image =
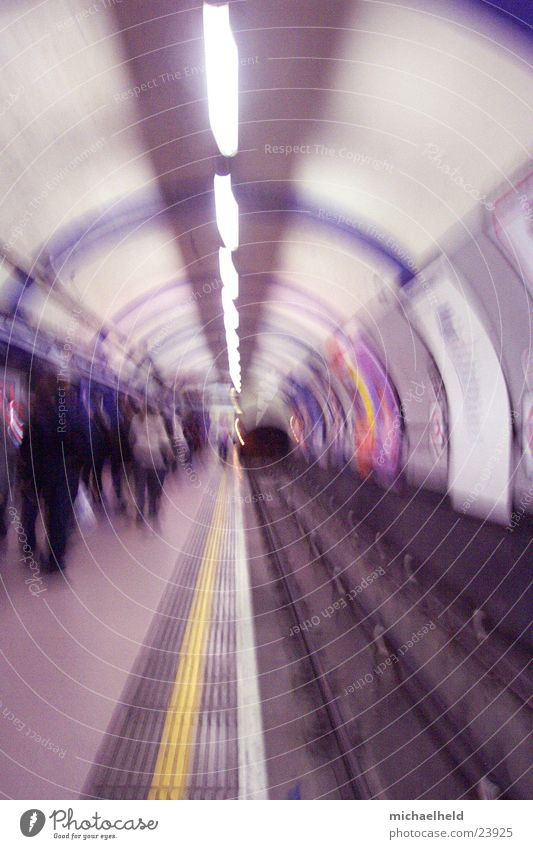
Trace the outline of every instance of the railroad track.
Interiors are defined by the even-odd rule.
[[[338,756],[345,772],[345,780],[338,788],[340,795],[346,799],[371,799],[372,794],[349,739],[337,703],[336,695],[332,690],[326,673],[322,666],[319,655],[315,651],[307,634],[302,630],[301,639],[305,648],[305,654],[312,673],[312,679],[319,692],[321,705],[327,717]],[[250,472],[249,479],[255,506],[260,519],[261,528],[271,560],[274,564],[288,604],[296,622],[299,622],[300,611],[295,601],[290,577],[284,568],[278,553],[277,542],[271,528],[270,519],[263,500],[259,497],[260,490],[256,476]]]
[[[500,763],[489,773],[477,746],[435,691],[429,693],[420,681],[414,658],[407,655],[394,669],[398,706],[405,706],[405,711],[392,718],[391,725],[404,723],[407,739],[414,726],[420,729],[418,733],[432,749],[429,790],[436,787],[447,788],[445,798],[478,798],[488,792],[505,794],[509,781],[505,773],[505,763]],[[343,705],[332,669],[335,665],[331,651],[317,640],[317,633],[312,629],[301,629],[299,635],[323,704],[347,778],[352,798],[388,797],[400,785],[394,779],[394,751],[380,761],[366,751],[370,745],[353,726],[369,725],[352,719]],[[304,588],[294,570],[287,569],[279,556],[288,535],[308,545],[310,563],[319,563],[329,584],[342,594],[348,591],[343,572],[333,560],[327,544],[323,542],[319,532],[309,526],[307,516],[297,511],[278,474],[276,478],[284,514],[282,540],[279,529],[281,522],[260,497],[262,474],[249,470],[250,481],[267,548],[280,580],[287,603],[295,622],[304,622],[306,617],[303,600],[310,590]],[[399,647],[375,634],[379,624],[368,617],[364,608],[356,599],[351,607],[354,623],[367,646],[377,646],[382,654],[395,655]],[[414,781],[409,798],[416,798],[420,795],[420,784]],[[379,557],[374,546],[373,555]],[[506,797],[514,798],[510,791]]]

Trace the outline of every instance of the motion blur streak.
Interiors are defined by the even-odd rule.
[[[5,798],[37,799],[523,799],[531,797],[531,578],[533,514],[533,84],[533,5],[519,0],[270,0],[194,3],[183,0],[4,0],[0,5],[0,416],[0,790]]]

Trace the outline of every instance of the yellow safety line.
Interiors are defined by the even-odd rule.
[[[222,535],[224,511],[224,495],[226,487],[226,475],[224,474],[221,483],[214,512],[212,526],[208,535],[196,590],[182,644],[175,682],[167,712],[148,799],[153,800],[185,798],[202,691],[203,677],[205,666],[205,651],[210,622],[209,617],[213,602],[213,591]]]

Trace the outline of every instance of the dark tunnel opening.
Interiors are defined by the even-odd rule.
[[[278,462],[285,458],[288,454],[290,449],[290,442],[287,433],[280,428],[270,426],[256,427],[243,437],[244,443],[241,447],[240,454],[243,465],[258,468]]]

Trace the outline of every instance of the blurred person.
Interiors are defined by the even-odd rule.
[[[139,407],[133,398],[127,395],[122,395],[119,403],[120,419],[118,434],[118,443],[116,446],[117,453],[115,458],[115,462],[120,463],[120,471],[121,483],[120,487],[121,499],[120,510],[126,510],[130,499],[125,497],[126,493],[131,494],[132,498],[135,487],[135,465],[130,438],[131,423],[134,417],[139,411]]]
[[[154,406],[146,404],[132,419],[130,429],[130,441],[134,462],[134,467],[137,509],[137,523],[141,525],[144,520],[144,513],[146,494],[148,497],[148,512],[150,517],[156,518],[167,468],[171,464],[172,454],[172,446],[163,419]]]
[[[194,414],[191,410],[184,419],[182,425],[184,436],[188,446],[189,451],[189,455],[191,459],[199,449],[199,435],[196,421],[195,420]]]
[[[83,419],[76,392],[70,384],[51,375],[47,375],[39,382],[30,407],[30,412],[20,451],[20,473],[23,502],[21,519],[30,547],[36,552],[35,525],[41,497],[43,501],[48,545],[47,567],[49,571],[65,569],[65,557],[69,531],[74,524],[73,507],[78,491],[81,469],[89,453],[89,446]]]
[[[172,449],[169,461],[169,465],[172,471],[175,472],[177,467],[177,462],[174,439],[175,411],[168,405],[163,406],[160,411],[160,412],[170,445]]]
[[[190,456],[189,447],[184,432],[182,422],[177,410],[174,411],[173,424],[172,428],[173,434],[172,439],[175,457],[176,457],[179,464],[184,464],[190,460]]]
[[[18,452],[18,448],[14,441],[11,437],[9,431],[9,422],[10,410],[9,403],[3,394],[0,400],[0,515],[0,538],[4,538],[7,534],[7,527],[5,519],[5,514],[11,490],[13,486],[16,461]]]
[[[36,545],[36,536],[35,525],[39,509],[40,485],[41,475],[38,476],[39,482],[38,484],[33,472],[32,463],[30,435],[31,419],[32,414],[39,403],[32,392],[28,401],[28,421],[25,428],[19,454],[18,477],[21,500],[21,522],[25,532],[28,544],[32,552],[37,556]]]
[[[203,432],[204,446],[207,446],[209,443],[209,439],[211,427],[211,420],[209,411],[205,408],[202,415],[203,427]]]
[[[105,460],[111,457],[111,422],[103,404],[103,398],[100,394],[96,394],[89,403],[88,419],[89,423],[89,430],[90,452],[85,461],[82,470],[82,479],[95,504],[99,506],[104,505],[102,476]]]
[[[104,408],[107,414],[109,425],[108,435],[110,467],[113,490],[115,494],[118,506],[121,511],[126,510],[126,502],[123,496],[123,480],[126,476],[131,460],[131,453],[129,443],[129,428],[132,415],[128,417],[126,398],[117,396],[107,395],[104,399]]]
[[[160,407],[160,414],[169,439],[170,440],[172,439],[173,429],[173,413],[171,412],[171,408],[165,405],[164,407]]]
[[[226,421],[220,423],[217,432],[217,444],[219,457],[224,464],[227,460],[228,450],[230,442],[230,435],[227,423]]]
[[[129,437],[131,421],[135,413],[130,400],[127,396],[123,396],[120,401],[119,408],[117,436],[112,451],[112,474],[115,491],[122,510],[126,509],[126,499],[124,495],[124,486],[127,482],[131,471],[133,467],[133,458],[130,445]]]

